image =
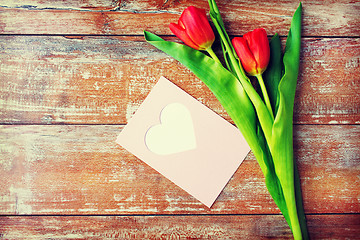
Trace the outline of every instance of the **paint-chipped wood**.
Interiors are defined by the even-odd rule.
[[[228,120],[230,120],[218,102],[205,85],[181,64],[144,41],[143,37],[76,37],[2,36],[0,42],[3,52],[1,56],[0,89],[2,104],[0,115],[0,123],[24,123],[47,124],[53,123],[100,124],[125,124],[145,98],[160,76],[164,76]],[[308,124],[360,124],[360,89],[359,82],[360,70],[359,66],[360,42],[358,38],[305,38],[303,42],[300,73],[295,104],[295,123]],[[167,38],[175,41],[175,38]]]
[[[70,0],[54,1],[32,0],[12,1],[4,0],[0,0],[0,6],[6,9],[16,9],[33,10],[42,11],[51,9],[56,10],[67,10],[69,11],[74,10],[95,11],[114,10],[120,6],[121,2],[125,2],[120,0],[86,0],[76,1]]]
[[[187,6],[192,5],[202,8],[208,9],[207,1],[182,1],[174,0],[164,1],[160,0],[152,1],[138,1],[134,0],[124,1],[44,1],[37,0],[20,1],[9,1],[1,0],[0,5],[0,32],[7,34],[88,34],[125,35],[141,34],[144,29],[160,34],[171,34],[167,24],[171,22],[176,22],[182,12]],[[298,5],[298,1],[258,1],[254,0],[248,1],[218,1],[226,25],[230,34],[241,35],[257,27],[264,27],[271,34],[278,32],[282,35],[287,35],[292,16]],[[348,0],[332,1],[303,0],[304,18],[303,36],[360,36],[359,21],[360,2]]]
[[[258,165],[252,154],[248,156],[219,197],[211,209],[209,209],[114,142],[123,127],[115,125],[87,126],[33,126],[2,126],[0,134],[1,138],[0,193],[0,214],[159,214],[200,213],[263,214],[280,213],[266,189],[263,177]],[[358,175],[360,168],[358,163],[360,154],[360,126],[334,126],[300,125],[295,127],[295,154],[299,167],[302,181],[305,209],[306,213],[355,213],[359,211],[358,200],[360,196]]]
[[[41,239],[45,238],[52,239],[291,239],[292,237],[290,229],[281,215],[218,215],[216,216],[103,216],[53,216],[49,217],[45,216],[25,217],[0,217],[0,237],[7,239]],[[358,239],[360,232],[360,219],[358,215],[307,215],[309,234],[312,239],[331,239]],[[34,229],[40,229],[35,232]]]
[[[181,64],[143,41],[143,29],[149,30],[170,40],[178,41],[168,29],[168,23],[177,21],[183,9],[190,5],[208,9],[207,0],[79,0],[30,0],[14,1],[0,0],[0,225],[0,239],[225,239],[291,239],[290,230],[266,189],[262,175],[254,156],[250,153],[218,198],[213,207],[208,209],[196,200],[114,142],[118,134],[145,98],[160,76],[165,76],[226,119],[231,121],[220,105],[203,84]],[[299,166],[305,207],[311,239],[357,239],[360,234],[359,176],[360,144],[359,112],[360,40],[359,1],[343,0],[331,1],[303,0],[303,21],[301,63],[295,103],[295,127],[294,140],[295,158]],[[230,36],[241,35],[257,27],[264,27],[270,36],[277,32],[286,40],[292,15],[299,2],[287,0],[265,1],[217,0]],[[220,47],[217,40],[215,50],[219,51]]]

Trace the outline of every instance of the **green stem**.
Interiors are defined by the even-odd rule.
[[[262,75],[263,74],[260,74],[256,75],[256,76],[260,85],[264,100],[267,108],[273,120],[274,120],[274,117],[270,101],[266,88],[264,82]]]
[[[220,25],[219,24],[216,20],[217,19],[213,19],[213,22],[216,28],[217,29],[221,39],[225,46],[225,49],[228,50],[231,63],[234,68],[236,75],[238,78],[239,79],[244,77],[244,72],[240,69],[238,61],[234,56],[231,50],[230,51],[231,47],[228,41],[227,42],[227,38],[223,32]]]
[[[294,176],[295,188],[295,192],[297,208],[298,215],[300,226],[302,232],[302,236],[304,240],[308,240],[309,238],[307,229],[306,224],[306,219],[304,210],[303,205],[301,189],[300,177],[299,174],[296,164],[296,162],[294,162]]]
[[[220,60],[218,58],[214,52],[211,47],[207,48],[206,50],[213,59],[217,62],[221,64]]]
[[[289,217],[290,219],[292,232],[295,240],[302,240],[302,233],[299,220],[299,216],[298,218],[295,196],[294,186],[289,186],[291,187],[283,187],[284,191],[284,195],[286,203],[288,210]]]

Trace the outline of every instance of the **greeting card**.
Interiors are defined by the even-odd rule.
[[[117,138],[116,142],[140,159],[207,206],[211,207],[218,196],[244,159],[250,150],[248,145],[238,129],[162,76]]]

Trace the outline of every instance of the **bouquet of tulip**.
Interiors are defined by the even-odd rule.
[[[275,34],[269,43],[265,29],[257,29],[246,34],[242,37],[236,37],[231,41],[225,29],[224,24],[215,0],[209,0],[210,16],[220,38],[224,61],[224,67],[212,49],[215,37],[207,18],[205,10],[191,6],[184,10],[177,24],[171,22],[170,30],[182,40],[186,45],[165,41],[154,34],[144,31],[145,38],[151,44],[170,55],[182,63],[204,82],[217,98],[241,132],[251,148],[257,160],[264,175],[267,188],[272,197],[284,216],[293,233],[294,239],[307,239],[308,237],[301,195],[299,176],[293,156],[293,107],[298,74],[301,37],[301,3],[294,14],[286,43],[285,51],[282,55],[279,35]],[[260,86],[261,91],[256,91],[249,77],[256,77]]]

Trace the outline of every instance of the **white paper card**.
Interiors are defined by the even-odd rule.
[[[169,81],[162,76],[152,90],[117,138],[116,142],[190,194],[208,207],[211,207],[215,200],[235,172],[250,150],[248,145],[238,129]]]

